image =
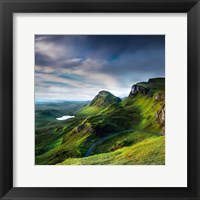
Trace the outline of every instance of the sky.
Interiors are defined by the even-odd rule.
[[[119,97],[124,97],[128,96],[132,85],[141,81],[148,81],[149,78],[165,76],[165,35],[35,35],[35,98],[36,102],[67,101],[85,101],[92,100],[97,93],[102,90],[106,90]]]

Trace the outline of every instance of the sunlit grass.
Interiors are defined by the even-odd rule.
[[[63,162],[59,164],[68,165],[106,165],[104,164],[111,165],[164,165],[165,163],[165,140],[164,136],[160,136],[162,137],[155,137],[157,138],[152,137],[133,145],[129,147],[124,147],[120,149],[110,153],[99,154],[84,158],[73,158],[67,159]]]

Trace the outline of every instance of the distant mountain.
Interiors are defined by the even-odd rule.
[[[118,103],[122,101],[121,100],[120,98],[115,96],[109,92],[107,91],[102,90],[102,91],[99,92],[92,101],[91,100],[90,106],[94,106],[103,107],[101,106],[105,107],[110,105],[114,103]]]

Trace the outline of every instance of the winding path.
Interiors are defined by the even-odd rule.
[[[131,131],[136,131],[145,133],[154,135],[159,136],[163,135],[161,134],[160,134],[152,132],[148,132],[143,130],[135,129],[130,129],[128,130],[122,131],[111,134],[108,134],[110,135],[104,137],[100,139],[96,142],[92,144],[86,153],[84,157],[86,157],[90,156],[90,155],[92,151],[96,146],[101,144],[107,140],[114,137],[124,133],[133,132]]]

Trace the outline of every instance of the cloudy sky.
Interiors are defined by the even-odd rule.
[[[122,97],[128,96],[132,85],[140,81],[146,81],[150,78],[155,77],[164,77],[165,73],[165,36],[153,35],[147,36],[149,35],[35,35],[35,97],[36,101],[79,100],[91,100],[101,90],[107,90],[117,96]]]

